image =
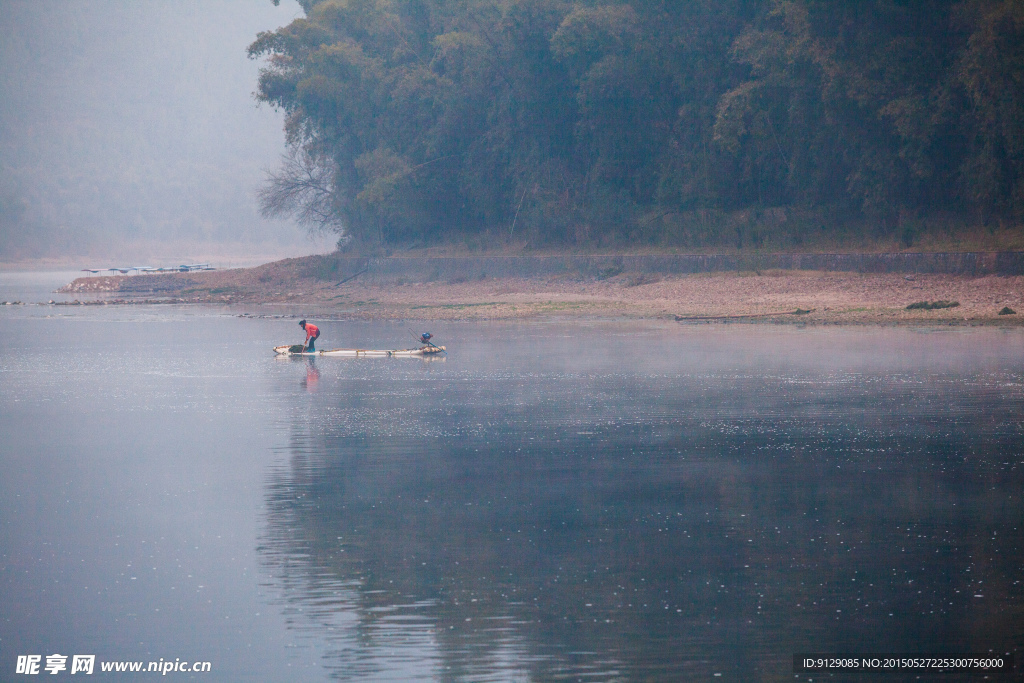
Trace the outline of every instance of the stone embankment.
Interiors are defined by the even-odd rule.
[[[1024,275],[1024,252],[970,252],[962,253],[805,254],[701,255],[684,254],[561,256],[403,257],[364,258],[336,256],[338,279],[359,275],[365,280],[384,283],[397,280],[414,281],[448,281],[486,278],[528,278],[573,275],[603,279],[621,273],[641,273],[669,275],[777,270],[871,273],[982,275]]]
[[[74,282],[59,289],[58,292],[68,294],[142,294],[177,293],[195,283],[193,279],[172,274],[162,274],[160,275],[113,276],[98,276],[77,278]]]

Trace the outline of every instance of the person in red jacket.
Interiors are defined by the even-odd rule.
[[[315,352],[315,347],[314,347],[316,339],[321,335],[318,327],[304,320],[300,320],[299,325],[306,331],[306,352]]]

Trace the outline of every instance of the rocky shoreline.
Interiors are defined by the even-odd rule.
[[[371,319],[513,319],[543,317],[658,318],[683,322],[761,322],[815,324],[983,324],[1017,326],[1024,324],[1024,317],[1012,311],[1024,309],[1024,275],[926,273],[922,274],[841,272],[813,270],[748,270],[677,274],[604,270],[595,274],[575,272],[534,276],[425,277],[420,272],[411,279],[396,276],[387,281],[339,271],[328,257],[309,257],[275,262],[252,268],[199,273],[80,278],[59,290],[63,293],[81,295],[77,302],[64,302],[60,305],[199,304],[228,304],[242,306],[283,306],[321,317]]]

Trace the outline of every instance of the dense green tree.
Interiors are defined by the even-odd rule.
[[[962,128],[966,133],[967,150],[960,168],[960,185],[963,199],[979,211],[984,223],[994,214],[1010,214],[1019,220],[1024,214],[1024,3],[1008,0],[1004,2],[981,4],[970,18],[974,20],[973,30],[956,66],[955,79],[963,88],[968,102],[962,113]]]
[[[249,52],[267,61],[258,83],[258,98],[287,112],[286,139],[295,152],[263,192],[265,211],[295,214],[312,226],[336,230],[348,238],[384,244],[411,243],[455,235],[518,233],[537,243],[588,244],[637,239],[705,243],[742,238],[742,225],[728,216],[773,216],[776,224],[793,215],[840,215],[890,233],[905,221],[940,213],[973,219],[1020,218],[1024,208],[1024,1],[942,0],[933,3],[869,0],[838,4],[819,0],[626,1],[622,0],[303,0],[305,15],[279,30],[258,35]]]

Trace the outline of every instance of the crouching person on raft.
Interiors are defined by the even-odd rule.
[[[298,324],[305,330],[306,334],[305,348],[307,352],[311,352],[315,351],[315,341],[320,336],[320,332],[319,328],[303,319]]]

